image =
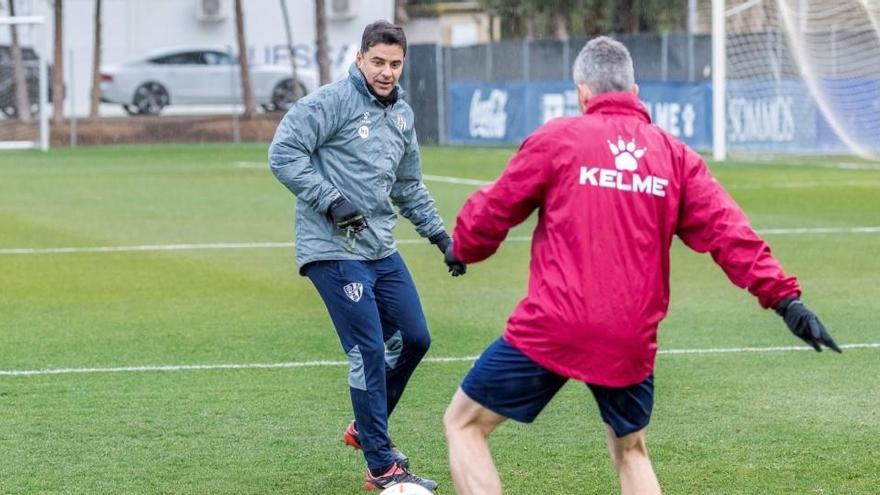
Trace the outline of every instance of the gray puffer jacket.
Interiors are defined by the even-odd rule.
[[[352,63],[348,78],[325,86],[298,101],[287,113],[278,127],[269,151],[269,161],[272,172],[297,198],[295,231],[297,262],[300,268],[310,262],[320,260],[377,260],[393,254],[397,249],[392,233],[397,217],[393,205],[411,222],[422,237],[430,237],[445,230],[431,196],[422,182],[420,152],[413,124],[414,119],[411,107],[401,99],[386,107],[369,92],[363,73]],[[341,195],[351,201],[365,217],[369,227],[352,240],[332,224],[327,213],[329,205]],[[398,86],[398,97],[403,96]]]

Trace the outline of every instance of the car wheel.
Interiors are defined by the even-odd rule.
[[[3,101],[0,104],[0,110],[6,117],[13,118],[17,117],[17,111],[16,104],[12,103],[13,97],[0,97]]]
[[[140,114],[139,109],[135,105],[129,104],[123,104],[122,107],[128,115],[135,116],[133,115],[138,115]]]
[[[169,104],[170,99],[167,91],[161,84],[154,82],[149,82],[143,84],[136,89],[133,102],[136,114],[143,115],[158,115],[163,108]]]
[[[0,95],[0,110],[7,118],[18,118],[18,109],[15,101],[15,97],[14,93]],[[31,98],[30,107],[30,114],[32,119],[36,119],[39,114],[39,102]]]
[[[286,111],[297,101],[298,97],[304,96],[307,91],[304,85],[301,81],[295,81],[291,79],[286,79],[275,86],[272,93],[271,105],[275,111]]]

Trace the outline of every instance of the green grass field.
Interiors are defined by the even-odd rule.
[[[344,358],[322,303],[308,280],[297,275],[291,247],[245,247],[103,251],[95,247],[291,242],[293,198],[265,168],[266,146],[262,145],[92,148],[0,154],[0,494],[358,494],[365,464],[359,454],[343,447],[339,437],[351,416],[345,365],[298,365]],[[877,494],[880,490],[880,353],[877,319],[880,285],[880,167],[835,168],[840,158],[783,159],[758,162],[738,161],[712,166],[717,176],[763,232],[788,271],[799,275],[807,304],[819,314],[840,344],[856,345],[840,355],[780,349],[761,353],[744,349],[801,346],[775,314],[761,310],[752,297],[731,285],[710,259],[674,243],[671,311],[660,332],[661,350],[729,349],[737,352],[661,353],[656,367],[656,407],[648,438],[658,477],[668,494]],[[588,391],[571,382],[533,425],[505,424],[491,442],[507,494],[611,494],[619,490],[604,444],[604,429]],[[507,315],[525,291],[529,243],[508,241],[491,261],[472,266],[465,278],[449,278],[437,250],[424,241],[400,245],[419,288],[434,339],[429,358],[474,356],[502,332]],[[440,493],[452,493],[441,423],[442,413],[470,362],[424,362],[391,422],[392,437],[412,458],[415,472],[440,481]],[[425,174],[487,180],[496,177],[513,150],[424,149]],[[427,181],[448,227],[473,186]],[[405,219],[397,227],[397,239],[418,239]],[[248,365],[240,368],[180,369],[192,365]],[[23,370],[68,370],[27,376]],[[531,220],[513,234],[528,236]],[[282,367],[250,367],[271,363],[300,363]],[[133,369],[168,365],[165,371]],[[89,368],[123,368],[112,373]]]

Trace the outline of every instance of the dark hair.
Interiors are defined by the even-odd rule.
[[[384,44],[397,45],[401,46],[405,55],[407,48],[407,43],[405,34],[402,28],[384,20],[379,20],[368,25],[364,30],[362,37],[361,48],[361,52],[365,53],[372,47],[378,44]]]

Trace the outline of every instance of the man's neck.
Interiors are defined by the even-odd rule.
[[[382,105],[387,106],[392,105],[397,102],[398,96],[398,88],[395,86],[389,94],[385,96],[380,95],[368,84],[367,86],[369,91]]]
[[[383,106],[387,106],[392,105],[397,102],[398,98],[398,87],[395,85],[391,92],[387,96],[383,96],[377,93],[374,89],[369,83],[364,75],[365,84],[368,90]]]

